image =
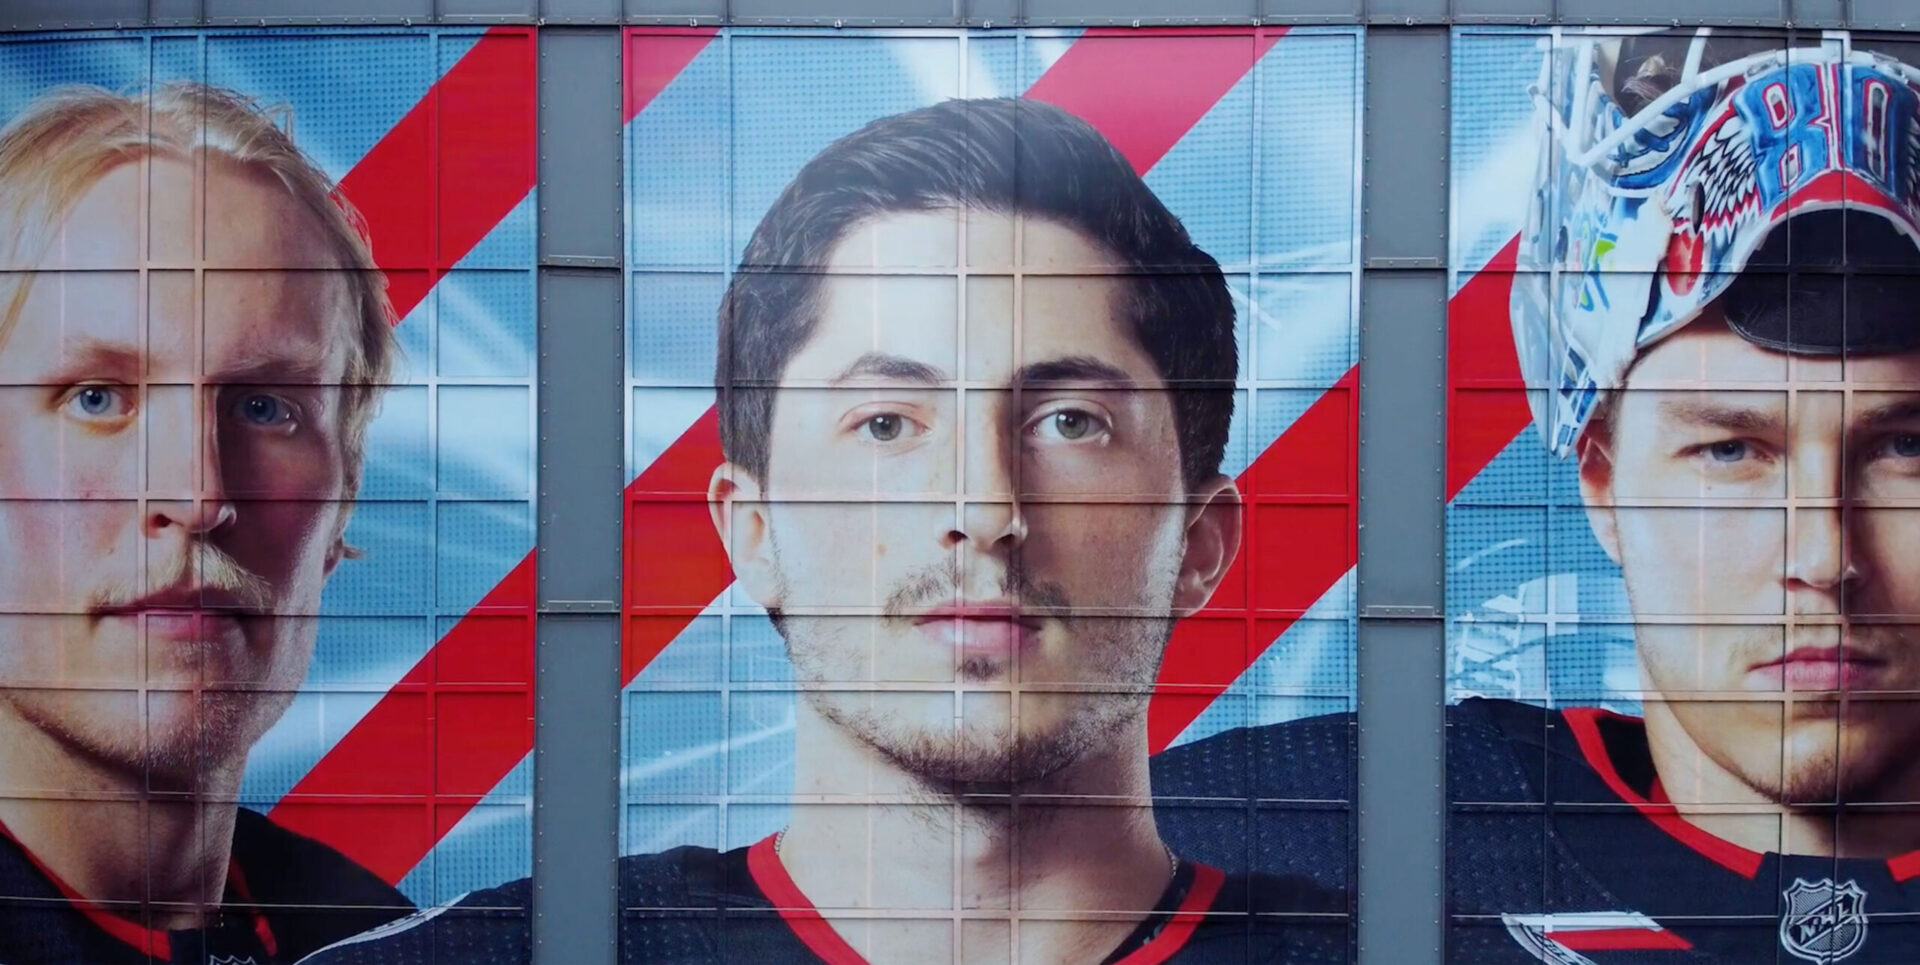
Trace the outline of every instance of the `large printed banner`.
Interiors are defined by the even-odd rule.
[[[1360,37],[1352,30],[902,32],[636,29],[628,34],[629,443],[623,767],[622,960],[1206,962],[1347,960],[1353,632]],[[1271,796],[1248,730],[1303,718],[1323,722],[1319,782],[1306,794]]]
[[[0,962],[291,963],[332,942],[529,870],[532,624],[534,308],[534,39],[528,31],[399,30],[343,32],[172,32],[9,36],[0,46],[0,601]]]
[[[1461,30],[1453,56],[1453,290],[1449,345],[1449,962],[1468,963],[1760,962],[1885,963],[1920,961],[1920,754],[1920,653],[1913,627],[1920,604],[1920,138],[1920,46],[1839,34]]]

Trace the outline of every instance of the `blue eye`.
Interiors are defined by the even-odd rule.
[[[92,415],[105,415],[113,409],[113,393],[106,388],[91,387],[83,390],[75,396],[75,402],[83,412]]]
[[[262,426],[275,426],[291,421],[293,414],[292,407],[284,401],[272,395],[256,393],[247,395],[238,400],[237,411],[240,417],[250,423]]]
[[[1715,462],[1728,463],[1737,462],[1747,457],[1749,453],[1749,448],[1746,442],[1738,440],[1726,440],[1714,443],[1706,449],[1710,456]]]
[[[1908,433],[1894,436],[1887,443],[1888,450],[1895,456],[1901,458],[1913,458],[1920,457],[1920,434]]]
[[[90,419],[113,418],[125,415],[131,408],[131,403],[124,390],[118,387],[107,385],[85,385],[77,387],[67,398],[65,405],[79,416]]]

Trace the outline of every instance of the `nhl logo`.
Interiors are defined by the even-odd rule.
[[[1784,948],[1795,956],[1818,965],[1835,965],[1855,953],[1864,945],[1868,924],[1864,910],[1866,893],[1852,880],[1838,886],[1829,878],[1816,883],[1797,878],[1783,894],[1786,904],[1780,927],[1780,939]]]

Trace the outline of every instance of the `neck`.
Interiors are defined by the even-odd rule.
[[[159,930],[199,927],[225,894],[241,769],[234,765],[204,774],[192,791],[160,793],[153,790],[154,779],[139,766],[125,766],[89,755],[22,718],[12,706],[0,701],[0,771],[15,788],[56,789],[57,796],[10,795],[0,798],[0,823],[37,862],[84,899],[95,902],[131,902],[148,907],[148,927]]]
[[[875,963],[925,960],[928,948],[950,944],[953,920],[966,910],[963,937],[978,925],[979,937],[962,943],[965,961],[1098,961],[1116,947],[1158,901],[1171,878],[1171,861],[1153,820],[1143,719],[1130,722],[1122,739],[1040,781],[987,797],[936,792],[822,717],[804,699],[797,701],[795,793],[799,800],[837,802],[796,804],[780,847],[782,862],[795,882],[847,942]],[[1070,912],[1138,909],[1132,920],[1088,920]],[[920,911],[912,927],[906,917],[872,913]],[[836,920],[834,909],[862,912]]]
[[[1755,788],[1754,783],[1713,759],[1690,735],[1666,702],[1647,702],[1645,709],[1646,732],[1656,774],[1670,802],[1686,821],[1719,838],[1752,851],[1843,858],[1888,857],[1920,848],[1920,825],[1905,813],[1882,814],[1856,808],[1839,819],[1834,805],[1784,803],[1785,792]]]

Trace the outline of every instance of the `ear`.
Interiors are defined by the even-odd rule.
[[[342,560],[359,558],[362,554],[360,550],[345,543],[344,536],[352,511],[352,506],[349,502],[341,511],[340,518],[336,525],[323,562],[323,577],[330,577]]]
[[[761,484],[746,469],[728,461],[717,467],[710,479],[708,494],[709,511],[716,532],[728,556],[736,579],[755,602],[770,609],[780,607],[779,588],[781,584],[773,560],[769,515]]]
[[[1217,475],[1191,494],[1185,517],[1185,548],[1176,582],[1173,604],[1175,618],[1183,618],[1203,607],[1216,590],[1237,557],[1242,537],[1242,497],[1232,479]]]
[[[1578,463],[1578,478],[1582,499],[1592,532],[1599,544],[1617,565],[1621,559],[1616,515],[1614,507],[1614,470],[1609,441],[1603,432],[1590,425],[1576,444],[1575,452]]]

